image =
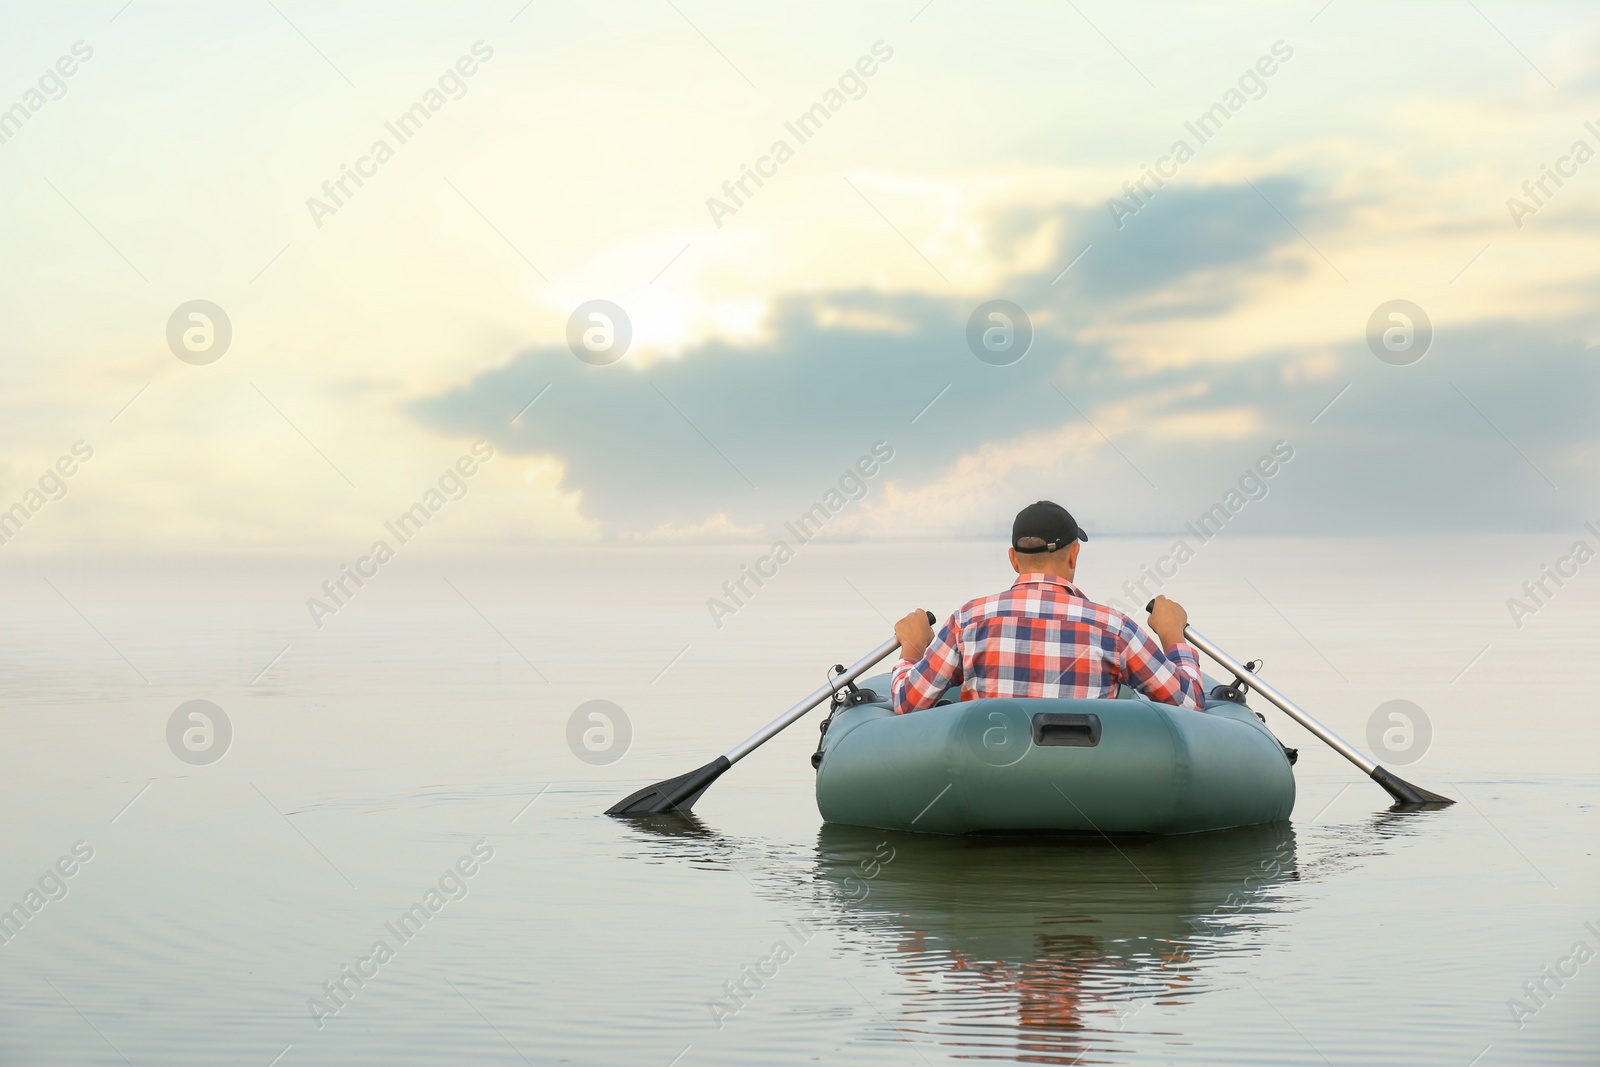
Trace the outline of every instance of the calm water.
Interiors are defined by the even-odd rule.
[[[619,795],[709,760],[884,637],[886,617],[923,605],[941,613],[1008,580],[994,545],[809,546],[719,631],[704,604],[756,551],[743,547],[555,553],[518,559],[397,559],[319,631],[304,608],[336,560],[0,561],[5,732],[0,907],[43,885],[37,910],[0,950],[0,1064],[577,1064],[922,1063],[987,1060],[1061,1064],[1593,1064],[1600,1060],[1600,960],[1576,962],[1576,942],[1600,951],[1595,684],[1600,578],[1583,573],[1518,630],[1504,604],[1570,537],[1362,541],[1217,541],[1169,585],[1201,630],[1238,655],[1265,658],[1267,676],[1359,747],[1380,703],[1410,699],[1432,720],[1432,744],[1404,775],[1464,801],[1443,813],[1388,813],[1383,793],[1273,710],[1268,723],[1302,754],[1293,824],[1186,839],[1119,843],[926,839],[820,825],[810,791],[814,721],[803,722],[741,764],[702,799],[695,818],[626,825],[599,815]],[[616,702],[632,721],[627,755],[604,767],[581,762],[568,746],[568,717],[595,698]],[[166,740],[173,709],[196,698],[217,703],[233,727],[227,755],[205,766],[180,762]],[[1083,584],[1103,596],[1160,554],[1166,541],[1099,539],[1084,554]],[[417,905],[425,925],[396,926]]]

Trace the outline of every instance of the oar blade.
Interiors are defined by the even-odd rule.
[[[1405,781],[1379,765],[1371,772],[1370,777],[1383,788],[1400,804],[1408,806],[1434,808],[1447,806],[1456,802],[1452,799],[1432,792]]]
[[[715,760],[693,771],[646,787],[630,795],[607,810],[606,815],[628,818],[657,815],[675,811],[687,812],[711,784],[731,766],[726,756],[718,756]]]

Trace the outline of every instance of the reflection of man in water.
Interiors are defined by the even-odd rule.
[[[1065,934],[1040,936],[1037,957],[1023,962],[974,958],[918,931],[908,931],[897,947],[905,959],[898,969],[912,981],[931,984],[952,974],[961,983],[963,1015],[975,1019],[966,1029],[972,1039],[948,1043],[993,1048],[1011,1035],[1001,1016],[1015,1012],[1015,1047],[1020,1062],[1072,1065],[1082,1058],[1090,1043],[1081,1032],[1091,1033],[1122,1029],[1126,1020],[1145,1007],[1179,990],[1193,979],[1177,970],[1191,962],[1186,948],[1166,942],[1155,972],[1148,970],[1148,962],[1105,956],[1101,942],[1090,936]],[[973,1001],[974,994],[1004,1002],[992,1005]],[[1120,970],[1126,966],[1140,975],[1131,982]],[[985,1029],[994,1032],[990,1040],[984,1038]]]
[[[898,715],[933,707],[951,686],[960,686],[960,700],[984,698],[1104,698],[1116,696],[1119,684],[1127,684],[1153,700],[1198,711],[1205,705],[1197,652],[1182,637],[1188,618],[1180,604],[1158,595],[1149,619],[1159,644],[1124,613],[1090,601],[1073,582],[1084,533],[1069,512],[1054,502],[1041,501],[1024,508],[1015,518],[1009,559],[1019,578],[1008,591],[968,602],[935,634],[921,609],[911,612],[894,626],[903,653],[891,676],[892,708]]]

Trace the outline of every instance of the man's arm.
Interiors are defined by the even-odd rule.
[[[1132,619],[1127,619],[1118,645],[1124,675],[1132,687],[1155,701],[1198,711],[1204,708],[1204,686],[1196,650],[1182,638],[1188,617],[1180,604],[1158,595],[1151,614],[1151,627],[1155,630],[1160,643],[1153,641]]]
[[[927,614],[919,608],[898,622],[895,631],[900,640],[902,656],[893,669],[891,683],[891,708],[898,715],[931,708],[952,685],[958,685],[963,679],[963,663],[958,631],[952,617],[935,636],[927,620]]]

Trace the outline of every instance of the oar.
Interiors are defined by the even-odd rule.
[[[1439,806],[1453,804],[1453,800],[1411,784],[1367,758],[1241,663],[1190,626],[1185,626],[1184,638],[1235,675],[1242,683],[1255,690],[1285,713],[1359,768],[1384,789],[1399,803],[1410,805],[1428,805]],[[1147,613],[1154,609],[1153,599],[1146,607]]]
[[[898,648],[898,638],[891,638],[779,716],[744,741],[709,763],[689,773],[654,784],[636,792],[609,808],[605,814],[623,817],[647,816],[675,811],[688,811],[704,792],[734,764],[834,694],[839,687],[855,680]],[[930,625],[936,624],[936,617],[930,612],[926,614]]]

